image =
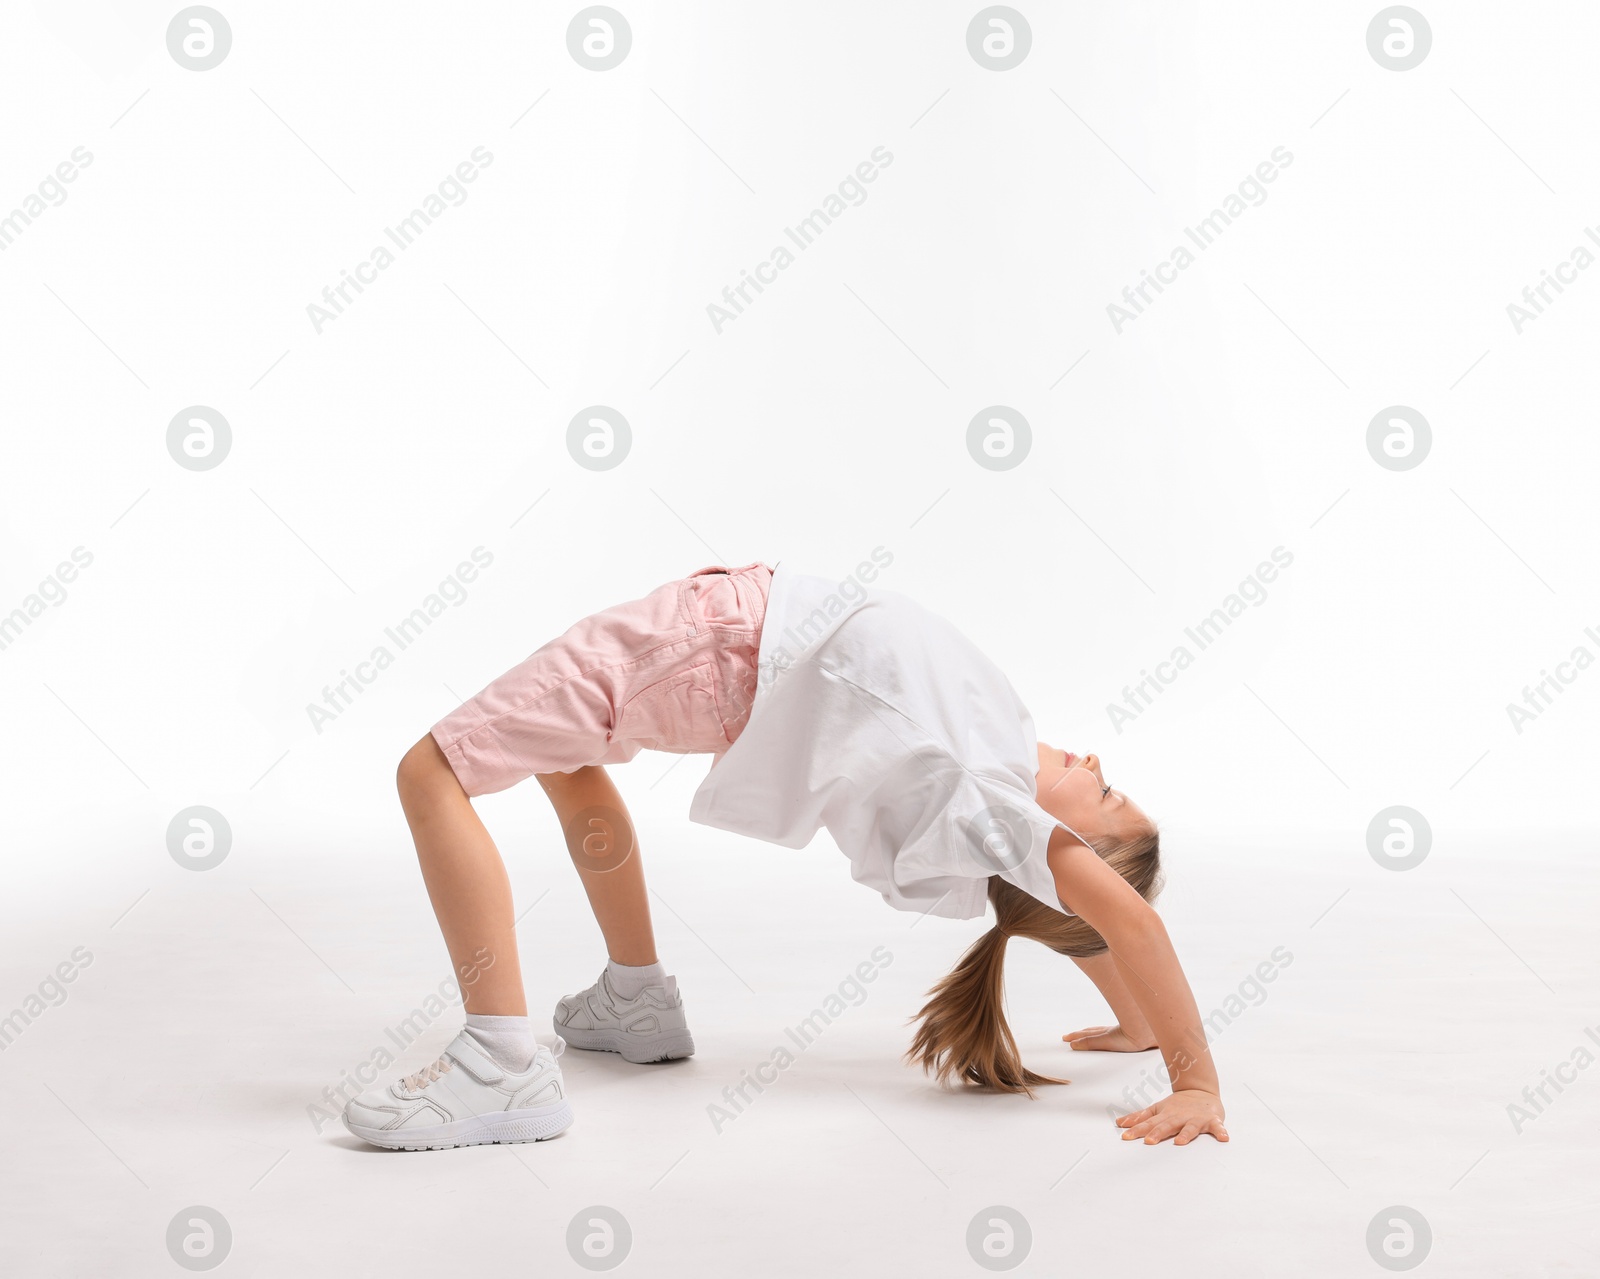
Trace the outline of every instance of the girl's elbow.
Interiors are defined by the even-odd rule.
[[[1111,943],[1154,943],[1170,945],[1170,941],[1162,918],[1148,902],[1139,900],[1134,902],[1120,903],[1112,920],[1107,921],[1109,926],[1100,930]]]

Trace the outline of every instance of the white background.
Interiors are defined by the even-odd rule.
[[[0,254],[0,614],[19,606],[80,545],[94,563],[0,655],[7,845],[0,1013],[81,944],[95,962],[0,1058],[18,1273],[176,1273],[162,1238],[185,1204],[213,1205],[234,1228],[233,1273],[422,1273],[477,1243],[503,1263],[566,1270],[565,1224],[592,1202],[629,1217],[636,1269],[972,1273],[964,1226],[986,1204],[1013,1205],[1033,1223],[1033,1273],[1155,1262],[1209,1274],[1379,1273],[1363,1242],[1374,1213],[1403,1203],[1431,1221],[1434,1268],[1453,1274],[1576,1274],[1593,1265],[1595,1070],[1518,1133],[1506,1110],[1594,1026],[1594,667],[1519,734],[1505,709],[1600,626],[1592,525],[1600,271],[1585,272],[1519,335],[1505,309],[1600,223],[1592,78],[1600,14],[1583,4],[1426,6],[1434,45],[1415,70],[1387,70],[1365,48],[1372,3],[1024,6],[1033,49],[1012,71],[980,67],[965,46],[976,5],[627,5],[629,56],[597,73],[567,52],[573,7],[226,4],[234,46],[212,71],[181,68],[164,46],[169,6],[14,6],[0,48],[0,213],[18,206],[79,145],[94,159]],[[1103,756],[1107,775],[1162,821],[1170,887],[1161,904],[1206,1011],[1281,944],[1296,964],[1218,1048],[1233,1143],[1121,1148],[1104,1110],[1153,1058],[1062,1057],[1059,1032],[1102,1019],[1092,990],[1038,947],[1013,946],[1010,1006],[1029,1061],[1078,1080],[1037,1100],[945,1096],[895,1062],[921,994],[982,926],[895,917],[855,885],[825,838],[794,854],[686,825],[705,760],[644,756],[617,776],[644,833],[665,957],[684,985],[702,1051],[674,1068],[567,1061],[581,1126],[549,1145],[381,1158],[305,1111],[448,971],[392,789],[395,762],[435,719],[580,616],[712,563],[778,562],[841,577],[878,546],[895,557],[881,581],[952,618],[1011,675],[1046,739]],[[513,869],[534,1014],[591,980],[604,955],[540,797],[518,789],[480,804]],[[877,944],[889,944],[893,975],[725,1134],[705,1107]],[[305,710],[479,545],[495,558],[467,595],[320,733]],[[1136,721],[1115,730],[1105,710],[1280,545],[1294,565]],[[1144,314],[1117,333],[1105,309],[1280,146],[1294,162]],[[307,310],[479,145],[493,164],[320,334]],[[893,163],[720,334],[706,311],[880,145]],[[223,866],[195,874],[167,855],[167,822],[194,803],[222,811],[234,836]],[[567,422],[594,403],[626,416],[634,446],[620,467],[592,473],[567,453]],[[197,403],[226,416],[234,445],[215,470],[186,471],[166,451],[168,421]],[[1433,830],[1427,861],[1397,874],[1368,855],[1367,824],[1391,804],[1419,810]],[[1433,449],[1414,470],[1385,470],[1367,452],[1368,421],[1397,403],[1427,417]],[[1020,466],[992,472],[967,453],[967,422],[996,403],[1025,415],[1034,443]],[[405,1069],[455,1033],[446,1019]]]

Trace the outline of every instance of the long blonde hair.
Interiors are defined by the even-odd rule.
[[[989,878],[988,897],[995,911],[995,924],[965,951],[953,970],[930,989],[928,1000],[913,1020],[921,1020],[906,1057],[947,1085],[953,1082],[1032,1096],[1035,1085],[1067,1082],[1036,1073],[1024,1065],[1004,1012],[1003,965],[1006,942],[1013,936],[1028,937],[1063,955],[1084,958],[1106,951],[1106,941],[1083,919],[1055,910],[1000,877]],[[1148,901],[1160,890],[1159,833],[1153,825],[1127,840],[1096,845],[1094,850]]]

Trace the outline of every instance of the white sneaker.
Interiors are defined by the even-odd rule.
[[[586,990],[559,1000],[552,1022],[557,1035],[578,1049],[616,1052],[632,1063],[645,1063],[689,1057],[695,1051],[675,977],[644,988],[636,998],[626,1000],[614,989],[607,970],[603,970],[599,980]]]
[[[554,1051],[540,1043],[527,1071],[515,1074],[498,1066],[464,1030],[431,1065],[382,1089],[369,1090],[347,1103],[343,1118],[348,1131],[372,1144],[392,1149],[431,1150],[470,1145],[538,1141],[553,1137],[571,1125],[574,1118],[556,1059],[566,1046],[558,1037]]]

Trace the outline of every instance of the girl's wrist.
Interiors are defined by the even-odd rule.
[[[1173,1092],[1187,1091],[1208,1093],[1220,1098],[1220,1084],[1213,1071],[1200,1074],[1194,1072],[1169,1072],[1169,1082]]]
[[[1154,1048],[1159,1046],[1156,1033],[1142,1017],[1132,1021],[1119,1020],[1120,1027],[1125,1035],[1131,1040],[1145,1045],[1149,1048]]]
[[[1166,1057],[1170,1085],[1173,1091],[1198,1091],[1220,1096],[1220,1085],[1213,1065],[1208,1054],[1202,1058],[1197,1058],[1180,1049],[1179,1051]]]

